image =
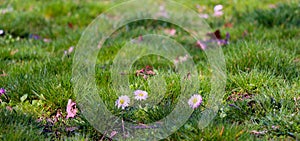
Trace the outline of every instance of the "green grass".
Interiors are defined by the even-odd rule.
[[[224,14],[221,18],[210,17],[206,22],[214,29],[220,29],[224,37],[227,31],[231,34],[230,44],[223,47],[226,62],[227,74],[226,88],[220,110],[208,127],[200,130],[197,126],[197,121],[204,107],[195,110],[187,123],[165,140],[296,140],[300,138],[300,46],[300,10],[298,1],[271,0],[265,0],[258,2],[254,0],[245,1],[224,0],[216,1],[176,0],[197,11],[196,5],[207,6],[205,13],[212,14],[214,5],[221,3],[224,7]],[[0,76],[0,87],[6,88],[9,99],[1,98],[3,102],[0,105],[0,140],[97,140],[110,138],[102,138],[102,133],[96,131],[80,112],[72,119],[61,119],[53,124],[45,119],[53,119],[59,109],[65,117],[68,99],[76,100],[72,83],[72,64],[74,53],[64,55],[64,51],[77,44],[83,31],[95,17],[121,1],[100,1],[92,0],[82,1],[60,0],[44,2],[33,0],[12,0],[8,1],[0,1],[0,10],[12,7],[13,11],[0,15],[0,28],[6,32],[5,36],[0,36],[0,74],[7,74]],[[174,27],[177,31],[176,36],[171,37],[180,43],[192,55],[199,72],[200,87],[198,92],[204,97],[204,106],[207,104],[205,100],[210,92],[210,75],[206,55],[195,44],[189,34],[173,24],[159,21],[144,20],[131,23],[115,32],[105,43],[103,49],[100,50],[95,68],[96,72],[97,85],[100,90],[99,94],[109,109],[117,115],[120,111],[114,105],[117,97],[112,86],[110,69],[114,58],[125,42],[146,33],[159,34],[164,34],[164,29]],[[162,118],[170,113],[177,102],[176,98],[180,92],[180,85],[177,74],[173,73],[174,65],[162,57],[153,55],[144,57],[134,63],[129,77],[131,89],[143,89],[151,91],[151,87],[143,78],[134,76],[135,71],[149,65],[153,66],[155,70],[161,74],[166,81],[166,93],[162,97],[162,101],[155,106],[141,109],[132,108],[124,115],[126,119],[140,123],[152,122]],[[234,101],[228,97],[246,94],[252,97]],[[268,131],[261,135],[254,135],[251,131]],[[29,38],[33,35],[38,35],[40,39],[36,40]],[[229,28],[224,26],[225,23],[232,23],[233,27]],[[76,127],[73,132],[66,129],[70,127]],[[274,4],[277,8],[269,8],[270,4]],[[50,39],[50,42],[43,42],[44,38]],[[12,111],[7,110],[7,107],[13,107]],[[40,118],[44,118],[41,122],[36,122]]]

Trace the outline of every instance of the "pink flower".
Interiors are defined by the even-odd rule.
[[[6,90],[4,88],[0,88],[0,96],[1,96],[6,93]]]
[[[221,10],[223,10],[223,6],[219,4],[220,5],[216,5],[214,8],[214,16],[217,17],[222,16],[223,15],[223,11]]]
[[[68,50],[68,54],[69,53],[73,52],[74,48],[72,45]]]
[[[194,109],[198,108],[201,104],[202,103],[202,99],[201,95],[197,94],[195,94],[189,99],[188,103],[190,107]]]
[[[74,49],[74,47],[72,45],[69,49],[64,51],[64,55],[68,55],[72,53]]]
[[[223,8],[223,6],[219,4],[220,5],[216,5],[214,8],[214,11],[221,11]]]
[[[174,29],[168,29],[164,30],[165,33],[171,36],[174,36],[176,34],[176,30]]]
[[[136,71],[136,76],[142,75],[145,71],[144,67],[143,69],[139,70]]]
[[[76,103],[74,102],[70,99],[68,100],[67,109],[66,107],[67,115],[66,117],[67,119],[70,118],[76,117],[75,116],[77,112]]]

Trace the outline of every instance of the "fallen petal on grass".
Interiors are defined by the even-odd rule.
[[[203,42],[198,40],[196,44],[198,46],[196,47],[200,47],[202,50],[206,50],[207,49],[207,45]]]
[[[6,109],[9,111],[13,111],[13,108],[10,106],[6,106]]]
[[[8,74],[3,71],[2,75],[1,73],[0,76],[3,77],[8,76]]]
[[[153,76],[157,74],[154,72],[152,67],[147,65],[146,67],[136,71],[135,74],[137,76],[143,76],[144,79],[146,79],[150,76]]]
[[[261,131],[254,130],[250,131],[251,134],[258,135],[263,135],[267,133],[268,131],[267,130]]]
[[[67,127],[64,129],[68,132],[72,132],[78,129],[78,127]]]
[[[115,131],[112,131],[110,135],[110,138],[112,138],[119,132]]]
[[[66,110],[67,114],[66,119],[70,118],[74,118],[76,115],[78,109],[76,107],[76,103],[74,102],[70,99],[69,98]]]

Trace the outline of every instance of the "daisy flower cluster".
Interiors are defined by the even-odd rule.
[[[115,105],[119,108],[125,109],[125,108],[129,106],[130,102],[130,98],[128,96],[124,95],[121,96],[116,100]],[[140,101],[145,100],[148,98],[148,93],[146,91],[140,90],[136,90],[135,92],[134,90],[135,99]]]
[[[188,101],[188,105],[193,109],[195,109],[199,107],[201,105],[202,101],[202,96],[198,94],[194,94]],[[128,107],[130,103],[130,99],[127,95],[123,95],[121,96],[116,100],[115,105],[118,108],[122,108],[123,110],[127,107]],[[142,101],[142,100],[146,100],[148,97],[148,93],[145,91],[141,90],[138,90],[134,91],[135,100]]]

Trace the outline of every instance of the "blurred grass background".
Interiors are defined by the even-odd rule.
[[[211,16],[205,21],[212,27],[212,32],[218,28],[224,37],[227,31],[231,35],[230,44],[223,47],[226,61],[228,78],[223,103],[216,118],[207,128],[199,130],[196,123],[202,110],[196,110],[186,124],[165,140],[294,140],[299,139],[300,123],[299,105],[300,101],[300,83],[299,78],[300,66],[299,62],[300,58],[300,5],[299,1],[273,0],[250,1],[224,0],[201,1],[195,0],[176,0],[201,14],[207,14]],[[67,120],[63,119],[53,124],[45,120],[41,122],[35,122],[41,117],[45,119],[55,116],[58,110],[62,110],[64,115],[68,99],[76,99],[73,93],[71,81],[72,59],[73,53],[63,54],[72,46],[76,46],[81,34],[93,19],[106,10],[123,1],[69,0],[42,1],[34,0],[9,0],[0,2],[0,30],[4,30],[5,35],[0,36],[0,75],[0,86],[6,89],[10,100],[1,103],[0,114],[0,140],[99,140],[103,135],[95,130],[80,113],[73,119]],[[97,85],[106,86],[100,93],[103,99],[107,101],[109,107],[114,110],[114,96],[109,95],[113,91],[109,86],[110,67],[113,57],[124,44],[124,39],[128,40],[147,33],[145,29],[149,29],[151,33],[164,34],[164,29],[174,28],[177,32],[173,38],[180,43],[191,53],[199,71],[202,72],[201,79],[201,86],[199,93],[205,97],[210,90],[210,78],[206,76],[208,72],[205,56],[201,50],[195,46],[195,42],[191,42],[183,30],[169,23],[144,20],[142,24],[135,22],[121,28],[105,44],[104,48],[99,53],[96,69]],[[161,72],[167,72],[173,67],[169,61],[160,61],[158,56],[149,56],[142,59],[135,64],[133,71],[150,64]],[[170,110],[158,107],[148,114],[143,111],[132,111],[127,114],[139,121],[152,121],[151,117],[161,117]],[[173,85],[169,77],[167,85],[169,89],[162,104],[168,104],[176,94],[178,90],[177,84]],[[220,17],[213,17],[213,7],[218,4],[222,4],[224,14]],[[137,89],[144,84],[144,80],[132,77],[131,81]],[[75,131],[68,131],[67,127],[76,127]],[[13,112],[7,111],[7,106],[13,108]],[[252,95],[249,99],[242,98],[245,95]],[[241,98],[235,102],[232,97]],[[125,32],[128,27],[130,32]]]

